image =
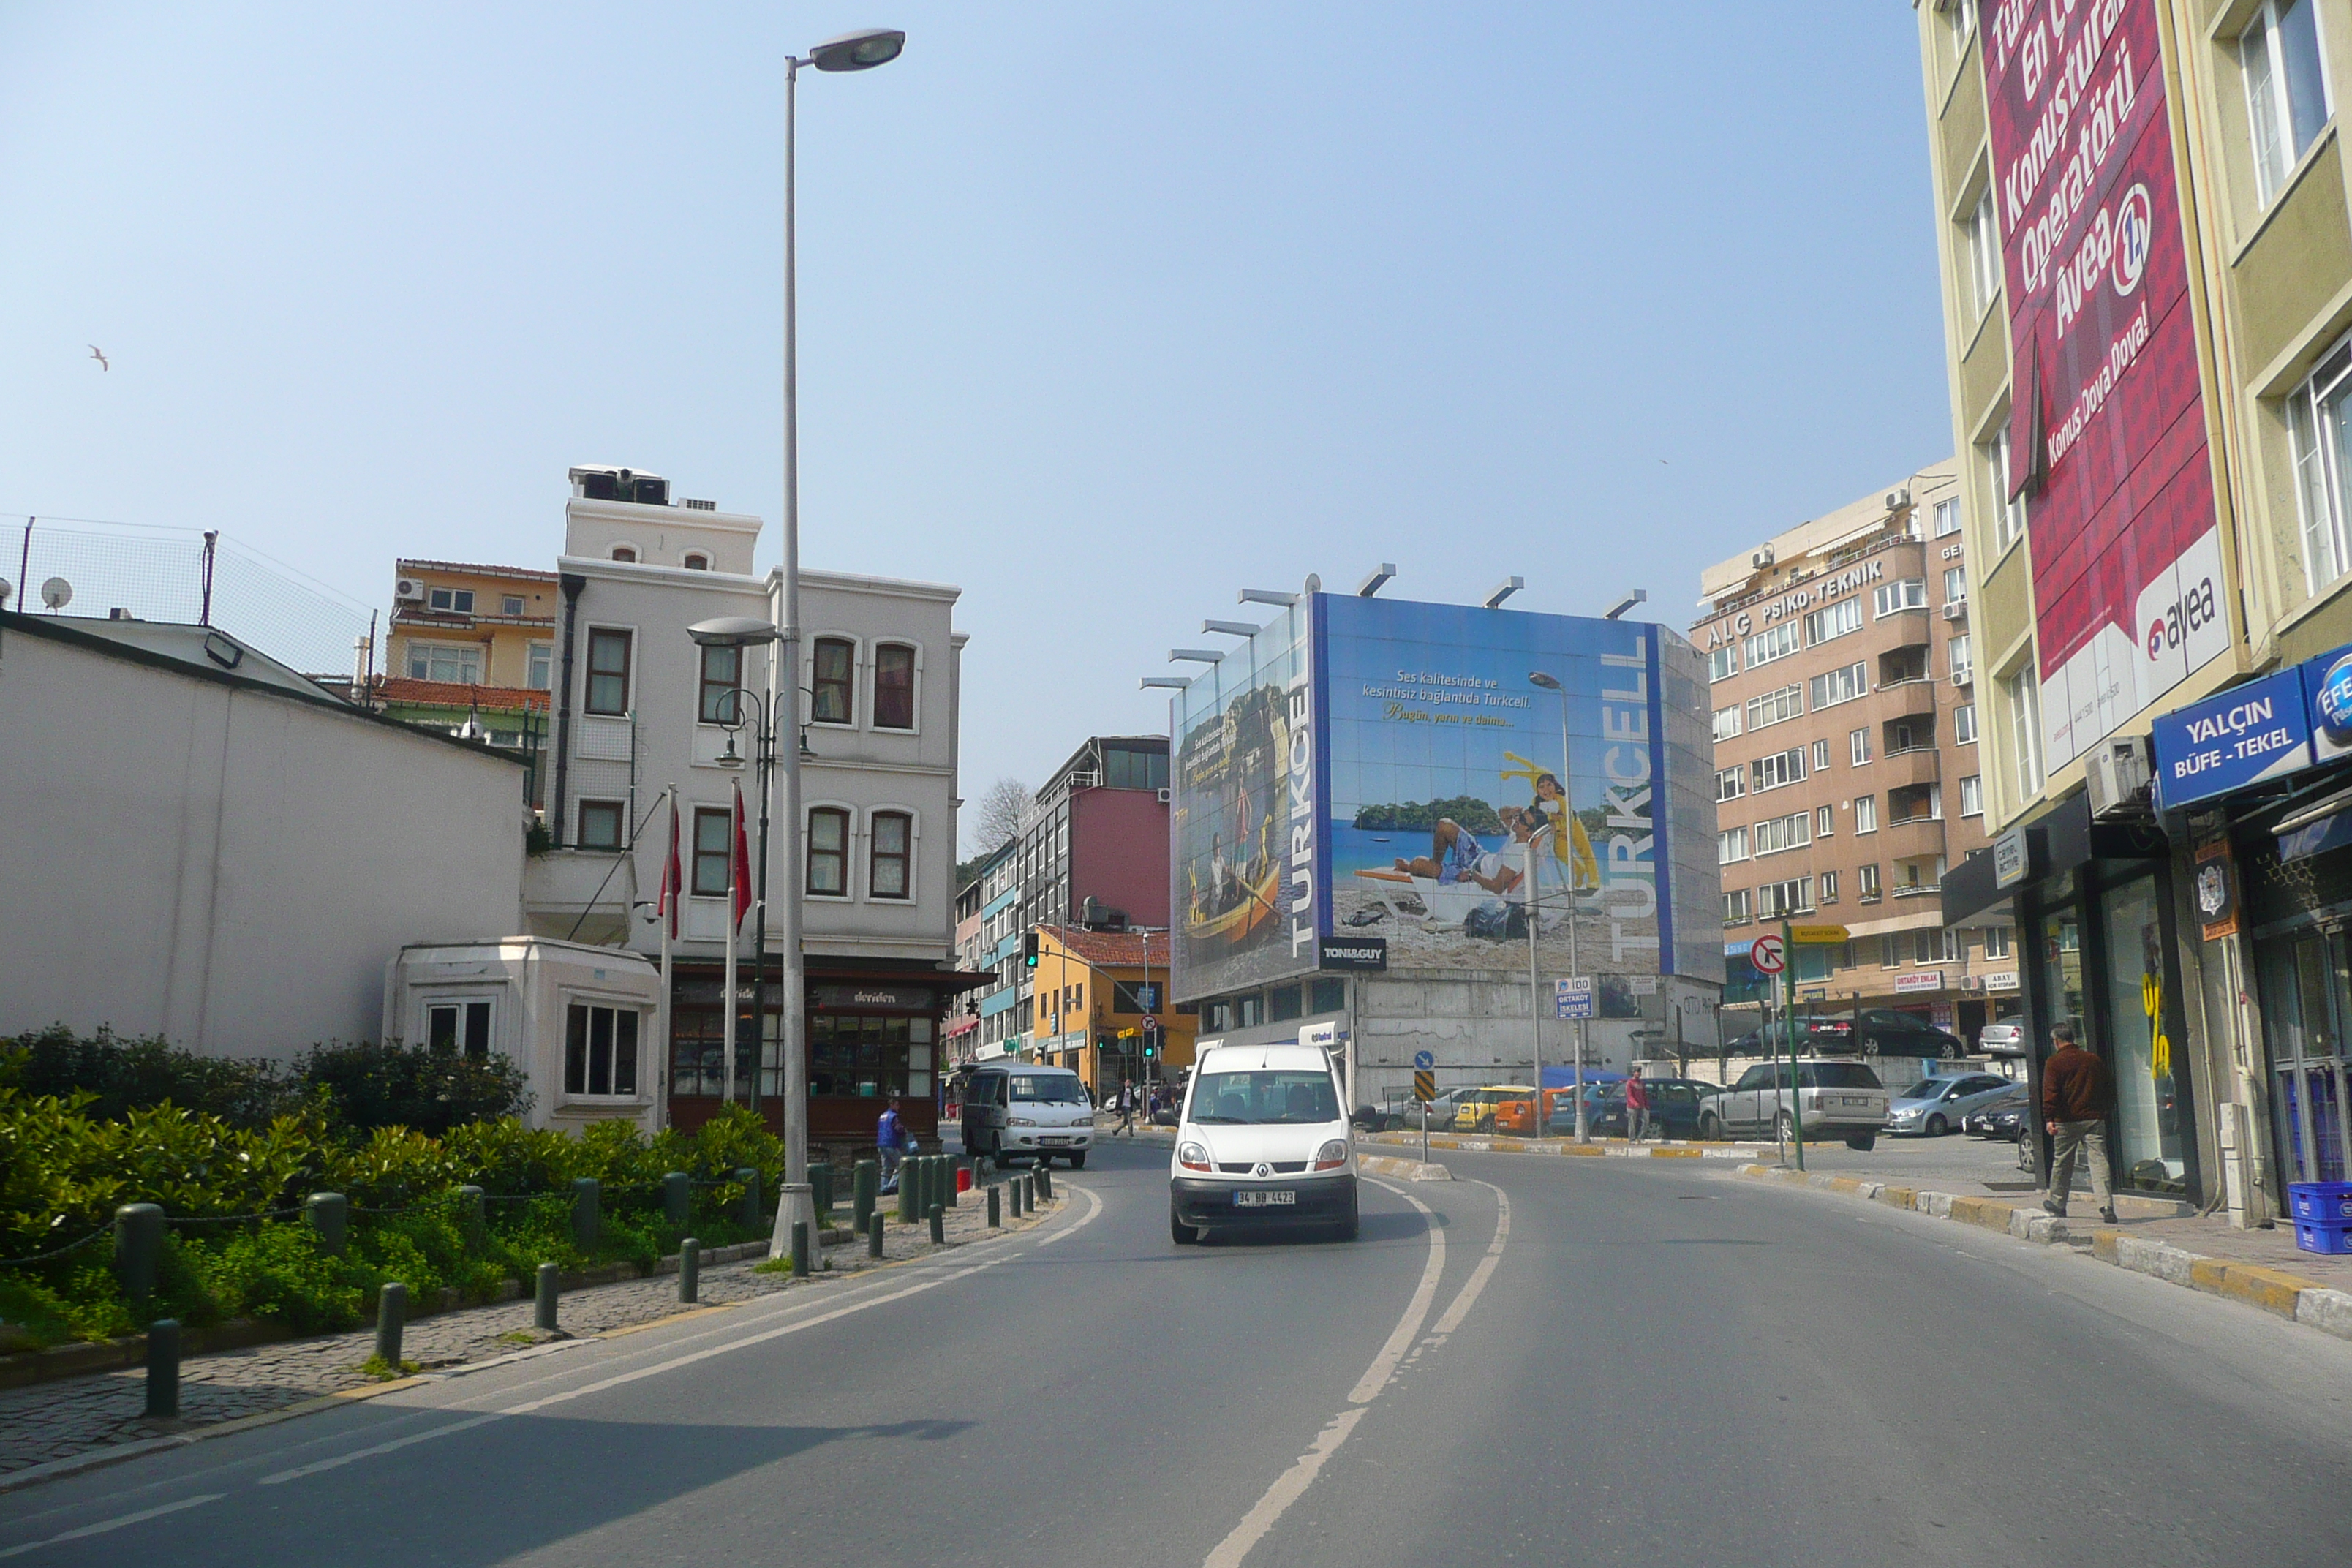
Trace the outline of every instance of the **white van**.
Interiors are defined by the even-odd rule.
[[[1001,1164],[1013,1158],[1029,1157],[1042,1167],[1058,1156],[1075,1169],[1084,1167],[1093,1136],[1094,1108],[1079,1076],[1068,1068],[1027,1064],[1016,1061],[984,1063],[973,1070],[964,1089],[961,1126],[962,1145],[969,1154],[992,1156]]]
[[[1171,1168],[1171,1234],[1177,1245],[1191,1245],[1211,1230],[1289,1224],[1328,1224],[1343,1241],[1358,1234],[1359,1206],[1350,1132],[1328,1054],[1317,1046],[1218,1046],[1198,1057],[1181,1115]]]

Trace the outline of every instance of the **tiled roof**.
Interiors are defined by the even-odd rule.
[[[1107,967],[1166,967],[1170,962],[1169,935],[1163,931],[1095,931],[1083,929],[1048,926],[1045,929],[1075,956]]]
[[[375,688],[377,699],[385,702],[436,705],[461,709],[475,708],[503,710],[530,710],[543,711],[550,708],[550,693],[541,690],[471,685],[458,682],[440,682],[407,678],[380,677]]]
[[[459,563],[403,557],[395,562],[396,571],[404,574],[413,568],[422,571],[440,571],[551,583],[558,582],[558,573],[503,565]]]

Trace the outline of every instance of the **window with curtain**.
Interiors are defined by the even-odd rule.
[[[909,730],[915,727],[915,649],[902,645],[880,645],[875,651],[873,723],[875,727]]]
[[[854,690],[855,645],[847,639],[823,637],[814,643],[811,719],[814,722],[848,724],[854,722]]]
[[[698,807],[694,814],[691,891],[699,896],[724,896],[729,890],[730,866],[730,809]]]
[[[733,695],[739,686],[742,649],[734,646],[713,646],[701,648],[698,689],[698,719],[702,723],[735,725],[743,721],[742,700]]]
[[[903,900],[911,896],[911,816],[904,812],[876,812],[871,820],[869,881],[870,897]]]
[[[584,708],[589,714],[623,717],[628,712],[633,637],[629,631],[611,628],[592,628],[589,634],[587,686]]]
[[[849,812],[841,808],[819,807],[809,812],[806,889],[810,895],[837,897],[847,895],[846,873],[849,837]]]

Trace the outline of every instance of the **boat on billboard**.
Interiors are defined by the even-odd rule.
[[[2156,0],[2082,0],[2082,4],[1988,6],[1983,26],[1992,195],[2001,238],[2011,341],[2011,493],[2024,505],[2032,570],[2045,769],[2078,756],[2231,646],[2222,568]]]

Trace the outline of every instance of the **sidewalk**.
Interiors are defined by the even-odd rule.
[[[121,1370],[0,1391],[0,1491],[33,1482],[35,1468],[79,1468],[69,1461],[118,1447],[125,1458],[170,1439],[187,1441],[215,1434],[226,1424],[304,1408],[319,1408],[381,1388],[358,1370],[375,1350],[373,1325],[353,1331],[189,1358],[182,1363],[181,1420],[166,1425],[144,1420],[144,1369]],[[758,1273],[763,1256],[702,1268],[697,1305],[678,1302],[675,1258],[656,1275],[566,1293],[560,1301],[558,1335],[534,1331],[535,1304],[530,1299],[451,1310],[409,1323],[403,1355],[432,1373],[480,1363],[553,1341],[608,1336],[683,1313],[722,1310],[789,1289],[819,1287],[932,1253],[927,1225],[900,1226],[887,1205],[884,1258],[870,1260],[863,1239],[824,1247],[826,1270],[799,1283],[787,1271]],[[943,1216],[947,1247],[968,1245],[987,1236],[985,1192],[975,1189]],[[1013,1219],[1006,1208],[1002,1235],[1027,1227],[1045,1216]],[[1058,1183],[1048,1215],[1068,1201]]]

